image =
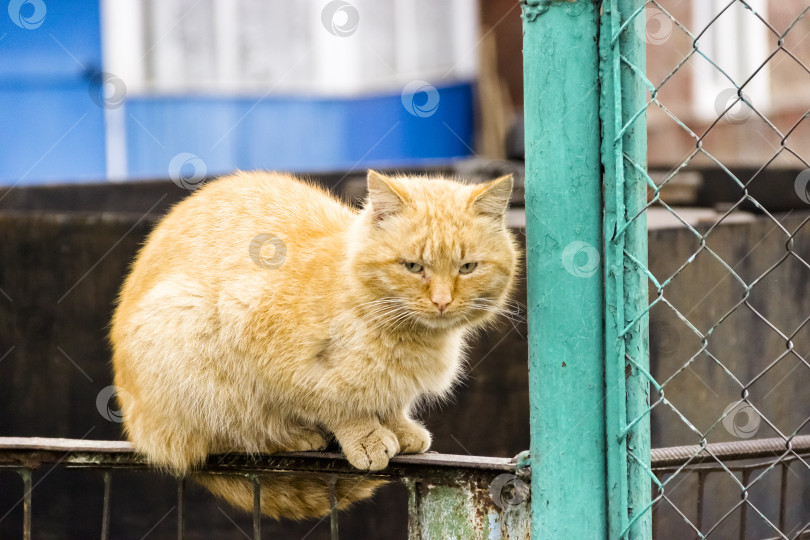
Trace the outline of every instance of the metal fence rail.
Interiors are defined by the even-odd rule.
[[[357,472],[341,454],[321,452],[299,452],[272,455],[252,456],[237,454],[213,456],[196,472],[219,475],[243,475],[254,483],[253,539],[261,539],[261,523],[259,478],[268,474],[320,477],[331,488],[331,536],[338,539],[338,500],[334,488],[336,479],[369,477],[404,482],[409,491],[409,538],[442,538],[447,533],[459,538],[529,538],[531,521],[528,504],[530,470],[524,455],[512,459],[431,453],[395,456],[385,470],[368,473]],[[122,441],[98,441],[63,439],[0,437],[0,470],[16,470],[23,480],[22,495],[18,502],[24,509],[24,539],[32,538],[33,491],[37,484],[33,482],[33,471],[41,467],[94,470],[101,471],[104,484],[103,511],[100,519],[102,539],[110,538],[111,499],[114,495],[114,471],[151,469],[144,457],[136,453],[130,443]],[[184,538],[184,499],[186,478],[177,478],[177,539]]]
[[[748,485],[755,473],[761,473],[776,466],[775,459],[784,454],[786,446],[782,439],[760,439],[756,440],[709,444],[703,447],[690,446],[656,449],[652,451],[652,469],[659,483],[666,483],[668,479],[677,477],[680,482],[686,481],[688,475],[697,476],[695,491],[689,491],[693,501],[692,509],[683,503],[677,504],[664,494],[661,500],[669,505],[686,521],[693,522],[698,530],[702,530],[706,524],[706,485],[712,475],[722,475],[727,472],[739,478],[742,485]],[[801,467],[800,459],[810,457],[810,436],[797,436],[790,442],[790,448],[796,454],[779,460],[778,517],[777,525],[780,531],[790,531],[797,538],[803,538],[810,533],[810,523],[789,529],[787,519],[787,508],[791,501],[788,490],[793,466]],[[712,533],[739,507],[738,538],[742,540],[749,538],[747,506],[744,493],[738,504],[727,512],[706,531],[706,536]],[[662,531],[658,517],[660,506],[653,508],[653,537],[657,537]]]
[[[525,466],[525,455],[515,459],[431,454],[400,456],[393,459],[388,469],[374,473],[375,477],[405,482],[409,489],[409,538],[440,538],[455,534],[468,534],[470,538],[528,538],[531,519],[528,512],[530,471]],[[103,480],[104,500],[100,519],[101,539],[110,538],[111,500],[114,494],[114,475],[116,471],[145,471],[151,469],[144,458],[136,453],[129,442],[33,438],[0,438],[0,470],[15,470],[24,481],[20,502],[24,507],[24,538],[32,538],[32,514],[35,507],[33,472],[45,466],[100,471]],[[741,476],[744,483],[756,472],[773,466],[772,457],[785,451],[782,439],[761,440],[654,449],[651,454],[651,470],[662,483],[668,477],[691,475],[698,477],[690,508],[685,510],[699,526],[703,524],[706,504],[705,487],[710,476],[727,472]],[[257,481],[263,474],[314,475],[332,486],[337,478],[365,476],[350,466],[340,454],[317,452],[300,452],[262,456],[229,455],[212,457],[200,471],[209,474],[240,474]],[[780,461],[779,525],[784,528],[790,467],[796,464],[798,458]],[[184,507],[186,479],[177,477],[177,539],[184,537]],[[791,442],[792,451],[806,459],[810,455],[810,436],[798,436]],[[257,489],[253,517],[253,537],[261,539],[261,521]],[[332,537],[338,538],[337,496],[332,499],[331,525]],[[739,539],[748,538],[744,513],[739,521]],[[653,512],[653,531],[658,531],[657,512]],[[450,497],[446,491],[437,496],[443,486],[452,488]],[[438,510],[443,519],[438,521],[430,517]],[[492,529],[492,522],[500,522],[501,528]],[[797,534],[797,538],[807,531],[806,527]]]

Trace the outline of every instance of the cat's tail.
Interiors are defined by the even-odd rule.
[[[325,516],[331,511],[329,487],[324,479],[311,476],[283,474],[275,475],[271,473],[261,476],[260,502],[262,514],[277,520],[283,518],[298,520]],[[254,485],[251,480],[242,476],[199,474],[194,474],[194,480],[201,484],[215,495],[225,500],[235,507],[249,512],[253,512],[254,498]],[[375,489],[388,481],[368,478],[340,478],[336,480],[336,496],[338,509],[345,509],[353,503],[371,496]]]

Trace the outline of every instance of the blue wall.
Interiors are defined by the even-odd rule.
[[[405,110],[399,93],[367,97],[338,99],[277,97],[263,99],[187,96],[180,98],[131,98],[126,103],[127,124],[128,168],[131,175],[138,177],[165,177],[172,157],[181,152],[196,154],[205,162],[209,173],[229,171],[234,168],[251,169],[259,168],[298,171],[337,170],[358,166],[404,165],[426,160],[444,160],[469,155],[473,136],[473,100],[471,84],[462,84],[437,88],[441,100],[431,116],[416,117]],[[416,93],[417,104],[422,96]]]
[[[46,3],[45,17],[37,28],[26,29],[15,25],[7,9],[8,1],[3,2],[0,11],[0,118],[0,182],[6,184],[103,178],[105,174],[104,127],[104,111],[90,99],[90,84],[100,71],[101,57],[98,0],[74,0]],[[31,3],[22,6],[22,17],[31,19],[35,12]]]
[[[414,94],[415,104],[431,108],[420,116],[407,112],[399,92],[340,98],[288,96],[252,97],[189,95],[131,95],[115,113],[125,117],[127,176],[133,178],[168,178],[169,162],[179,153],[197,154],[205,164],[209,175],[240,169],[259,168],[298,171],[316,171],[354,168],[413,165],[426,161],[444,161],[470,154],[473,141],[473,89],[469,82],[438,87],[438,95]],[[0,12],[0,185],[104,180],[106,176],[106,134],[104,109],[90,97],[97,92],[102,70],[99,7],[98,0],[48,1],[11,0],[12,6],[22,4],[22,22],[36,20],[35,3],[46,8],[44,19],[22,29],[3,8]]]

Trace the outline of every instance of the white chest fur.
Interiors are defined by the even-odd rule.
[[[422,395],[429,394],[439,397],[448,391],[459,374],[463,344],[461,332],[453,332],[438,337],[422,338],[418,335],[395,338],[372,334],[365,324],[357,320],[351,321],[335,321],[330,328],[330,343],[327,349],[328,363],[336,372],[342,383],[351,385],[356,396],[367,403],[376,403],[387,409],[407,406]]]

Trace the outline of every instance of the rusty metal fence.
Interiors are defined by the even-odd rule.
[[[244,476],[254,484],[254,500],[252,516],[252,536],[242,529],[242,534],[257,540],[262,539],[262,527],[260,477],[268,474],[321,479],[330,489],[331,513],[314,524],[305,538],[328,517],[332,539],[339,539],[337,481],[342,478],[364,478],[372,476],[381,480],[402,481],[408,489],[408,537],[418,539],[454,537],[459,538],[528,538],[531,521],[527,501],[529,494],[527,480],[530,474],[525,454],[512,459],[429,453],[420,455],[396,456],[385,470],[372,473],[361,473],[348,464],[341,454],[318,452],[302,452],[261,456],[230,454],[212,457],[195,474]],[[151,469],[142,455],[135,453],[130,443],[121,441],[97,441],[62,439],[2,437],[0,441],[0,470],[16,470],[22,481],[18,503],[2,517],[22,505],[22,539],[37,538],[32,519],[36,506],[33,494],[35,486],[56,468],[99,471],[101,479],[98,489],[103,489],[103,505],[98,521],[99,534],[103,540],[128,535],[129,531],[111,531],[112,499],[115,495],[115,475],[125,471],[145,471]],[[186,478],[173,478],[176,483],[176,503],[169,513],[175,515],[177,540],[185,537]],[[9,482],[3,482],[3,489],[10,489]]]
[[[525,454],[514,459],[429,454],[395,457],[389,469],[374,474],[382,479],[404,482],[409,492],[408,538],[443,538],[450,534],[466,534],[468,538],[528,538],[530,524],[528,479],[530,475]],[[125,442],[30,438],[0,438],[0,470],[16,471],[20,478],[18,506],[22,506],[22,539],[36,538],[32,517],[37,507],[33,493],[37,484],[55,468],[98,471],[100,479],[99,489],[103,491],[103,504],[97,523],[100,539],[114,538],[123,532],[112,530],[112,497],[128,497],[130,493],[115,493],[116,473],[149,470],[149,465]],[[651,456],[652,471],[663,484],[675,477],[695,496],[677,512],[683,519],[691,521],[699,531],[711,520],[712,502],[707,496],[713,482],[729,473],[747,485],[754,476],[773,466],[773,458],[783,453],[783,439],[759,440],[654,449]],[[252,480],[257,487],[261,475],[276,474],[316,477],[333,488],[337,479],[362,476],[338,454],[309,452],[257,457],[238,455],[213,456],[201,471],[205,474],[239,474]],[[810,459],[810,436],[796,436],[791,443],[796,455],[780,460],[775,503],[778,509],[778,528],[787,529],[791,478],[801,466],[800,459]],[[169,511],[176,524],[176,539],[185,538],[187,478],[174,478],[176,485],[176,503]],[[251,537],[262,538],[262,525],[260,491],[255,489]],[[320,521],[329,519],[332,539],[339,538],[338,498],[332,489],[331,513]],[[659,508],[653,507],[653,538],[671,537],[659,518]],[[742,506],[736,522],[740,539],[749,539],[746,507]],[[669,493],[661,497],[672,504]],[[6,481],[3,489],[11,489]]]

